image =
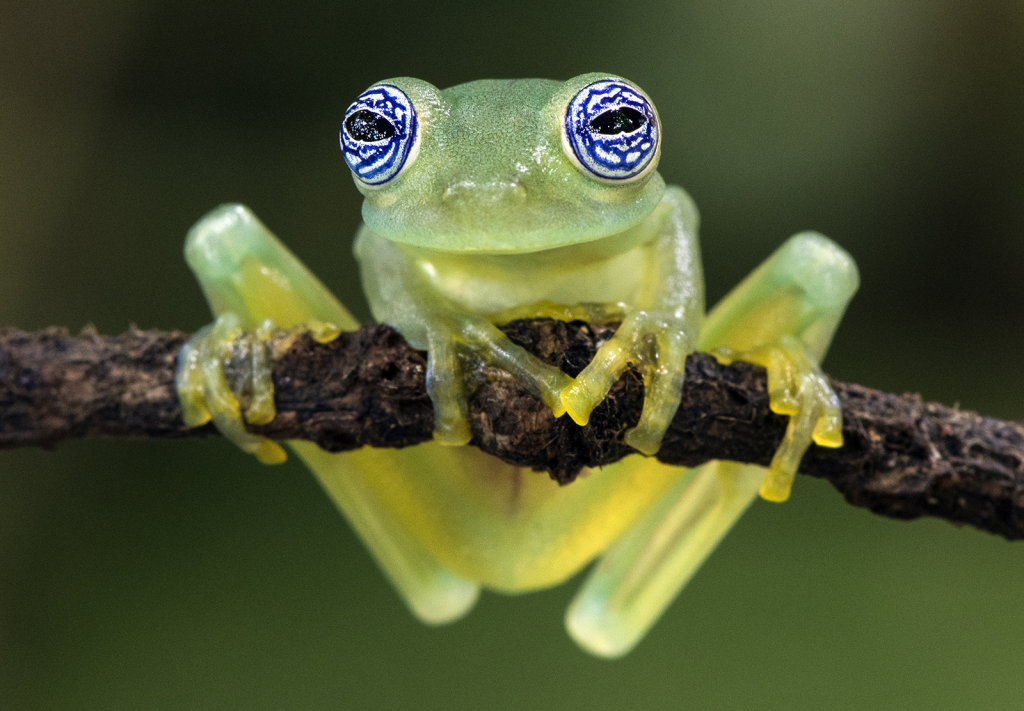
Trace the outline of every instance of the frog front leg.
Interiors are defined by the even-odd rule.
[[[314,275],[243,205],[223,205],[202,218],[189,232],[186,242],[186,259],[200,283],[217,321],[194,336],[179,354],[178,388],[185,421],[194,427],[213,419],[218,428],[235,443],[269,463],[284,460],[284,452],[276,443],[246,431],[238,398],[226,381],[221,367],[236,337],[244,338],[249,352],[251,404],[245,410],[246,421],[268,421],[274,417],[271,365],[264,342],[278,329],[310,329],[319,340],[331,340],[341,330],[355,330],[360,325]],[[413,612],[426,623],[442,623],[461,617],[475,603],[480,587],[450,572],[422,547],[365,486],[365,477],[387,471],[393,466],[391,452],[366,449],[351,453],[329,454],[310,442],[290,442],[290,446],[303,458],[341,509]]]
[[[570,606],[566,619],[569,632],[581,645],[599,655],[613,657],[626,653],[641,639],[761,490],[772,501],[786,498],[799,461],[812,439],[822,446],[841,446],[841,416],[835,396],[818,366],[858,282],[856,267],[847,253],[823,236],[806,232],[790,239],[713,309],[707,318],[698,343],[700,349],[726,353],[734,359],[753,356],[767,366],[771,408],[791,414],[786,436],[769,469],[730,462],[709,462],[678,482],[606,552]]]
[[[626,443],[644,454],[655,454],[659,448],[664,434],[680,403],[687,355],[695,349],[704,313],[704,285],[697,237],[698,213],[690,197],[681,188],[669,187],[658,209],[661,218],[657,233],[645,247],[645,264],[636,301],[628,306],[625,316],[614,337],[601,348],[591,362],[561,394],[561,400],[566,410],[579,425],[586,425],[592,411],[606,396],[611,387],[631,362],[639,368],[645,383],[645,400],[639,424],[625,434]]]
[[[463,445],[470,441],[466,373],[474,363],[498,367],[512,374],[518,382],[549,406],[557,417],[565,412],[559,395],[573,379],[555,367],[545,364],[514,343],[484,316],[470,313],[445,297],[433,283],[436,276],[434,264],[413,250],[381,237],[364,226],[357,237],[355,251],[360,262],[364,289],[375,318],[396,328],[413,347],[428,351],[426,386],[435,411],[434,439],[442,444]]]

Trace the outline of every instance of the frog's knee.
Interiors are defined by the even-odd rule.
[[[824,305],[844,305],[859,287],[859,273],[852,256],[835,242],[820,233],[808,231],[794,235],[781,246],[773,260],[777,277],[796,284],[817,303]]]
[[[212,275],[234,273],[247,255],[251,254],[263,233],[267,232],[266,228],[246,206],[236,203],[228,203],[211,210],[192,226],[187,235],[185,245],[185,260],[194,271]]]

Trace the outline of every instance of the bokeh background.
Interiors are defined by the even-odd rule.
[[[689,189],[700,207],[709,299],[713,302],[791,233],[813,227],[835,238],[857,258],[864,280],[825,365],[833,376],[1009,418],[1024,419],[1024,7],[1018,0],[829,0],[516,3],[151,1],[35,2],[0,2],[0,324],[34,329],[53,324],[117,333],[129,326],[193,330],[209,320],[202,297],[181,259],[182,236],[199,215],[223,201],[245,201],[364,318],[350,247],[360,202],[336,144],[343,110],[362,89],[380,78],[413,74],[443,87],[474,79],[612,72],[634,79],[655,99],[664,123],[662,174]],[[756,504],[635,653],[612,664],[583,655],[562,632],[562,614],[578,582],[522,598],[487,594],[468,619],[446,628],[427,629],[412,619],[312,478],[296,462],[265,469],[219,440],[187,442],[75,442],[51,451],[0,451],[0,707],[7,709],[663,709],[1011,709],[1024,697],[1024,546],[937,521],[895,522],[848,506],[826,483],[801,477],[787,505]]]

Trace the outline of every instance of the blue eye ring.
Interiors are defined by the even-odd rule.
[[[362,93],[347,109],[340,134],[340,141],[345,160],[358,181],[368,187],[380,187],[398,177],[415,159],[419,148],[418,118],[411,100],[400,88],[390,84],[379,84]]]
[[[568,157],[580,168],[600,180],[621,183],[638,179],[656,163],[660,139],[660,128],[656,112],[651,102],[636,88],[620,80],[606,79],[589,84],[580,90],[567,105],[563,127],[563,148]]]

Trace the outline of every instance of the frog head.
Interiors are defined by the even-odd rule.
[[[660,202],[666,185],[655,169],[660,155],[660,124],[653,103],[637,86],[620,77],[592,72],[563,82],[539,79],[476,81],[441,90],[422,80],[402,77],[377,83],[358,97],[346,113],[341,132],[342,149],[356,184],[365,197],[362,213],[368,228],[392,241],[439,250],[488,254],[532,252],[592,241],[630,229],[650,214]]]

